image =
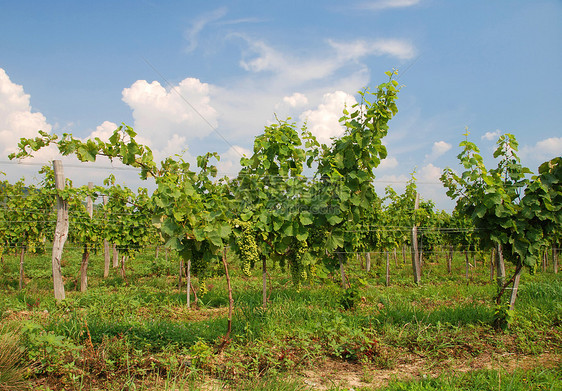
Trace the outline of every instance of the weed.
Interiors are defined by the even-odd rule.
[[[0,331],[0,390],[19,390],[28,389],[29,387],[28,383],[24,380],[24,376],[29,369],[20,364],[25,352],[19,345],[17,332],[13,331],[8,331],[3,328]]]

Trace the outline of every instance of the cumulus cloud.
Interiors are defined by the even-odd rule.
[[[552,159],[558,156],[562,156],[562,137],[552,137],[542,140],[538,141],[534,146],[524,146],[520,151],[520,156],[534,163],[541,163],[548,160]]]
[[[103,141],[105,142],[109,141],[109,139],[112,135],[115,130],[119,127],[118,125],[110,121],[105,121],[100,125],[96,127],[96,129],[87,137],[93,139],[98,138]]]
[[[13,83],[7,74],[4,69],[0,68],[0,152],[3,159],[7,159],[7,155],[17,150],[17,145],[21,137],[31,138],[38,135],[38,130],[43,130],[51,133],[52,127],[47,121],[44,115],[39,112],[33,112],[30,103],[30,96],[24,92],[23,86]]]
[[[303,112],[300,117],[303,122],[307,122],[308,129],[315,135],[319,142],[329,144],[331,143],[330,138],[341,136],[344,132],[344,128],[340,125],[339,120],[345,107],[349,107],[357,103],[354,97],[342,91],[336,91],[336,92],[324,94],[322,102],[316,109]]]
[[[298,93],[294,93],[294,94],[290,96],[286,96],[283,98],[283,102],[289,106],[294,108],[295,107],[299,107],[304,106],[308,103],[308,99],[307,98],[304,94]]]
[[[428,165],[422,167],[419,171],[418,175],[418,179],[420,183],[433,184],[440,184],[440,178],[443,170],[439,167],[433,165],[433,164],[429,163]]]
[[[252,151],[249,150],[240,146],[234,145],[221,155],[221,159],[217,165],[219,176],[227,176],[232,177],[237,175],[241,168],[240,159],[244,156],[249,157],[252,155]]]
[[[406,183],[410,178],[403,174],[398,175],[392,174],[388,174],[390,175],[377,176],[375,180],[375,188],[378,195],[383,196],[387,187],[391,187],[395,191],[398,193],[402,193],[404,191]]]
[[[418,190],[424,200],[431,200],[445,209],[450,210],[454,208],[454,202],[448,198],[443,190],[443,186],[440,180],[443,170],[443,169],[430,163],[424,166],[419,170],[417,178],[418,178]]]
[[[493,132],[486,132],[481,138],[482,140],[495,141],[500,137],[501,133],[502,132],[498,129]]]
[[[396,168],[398,165],[398,161],[395,157],[387,156],[385,159],[381,160],[381,161],[380,165],[376,168],[379,170],[386,170]]]
[[[437,141],[439,142],[434,142],[431,153],[425,156],[426,160],[430,160],[428,161],[434,160],[444,154],[452,148],[452,145],[444,141]]]
[[[148,145],[155,151],[169,151],[174,150],[178,152],[186,148],[189,140],[206,137],[212,131],[212,127],[217,127],[217,111],[211,106],[209,85],[193,78],[186,78],[177,85],[169,89],[164,88],[159,82],[155,81],[149,83],[145,80],[138,80],[129,88],[125,88],[122,93],[124,102],[128,104],[133,111],[134,127],[141,138],[147,140]]]
[[[366,1],[359,4],[358,8],[376,11],[387,9],[398,8],[404,8],[413,6],[421,2],[419,0],[377,0],[373,1]]]

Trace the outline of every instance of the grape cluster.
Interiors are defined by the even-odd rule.
[[[199,292],[201,296],[204,296],[209,290],[206,283],[206,280],[202,279],[203,280],[200,280]]]
[[[303,257],[309,251],[308,245],[306,241],[296,241],[293,250],[290,255],[289,260],[291,273],[293,280],[294,284],[300,289],[302,281],[306,281],[308,278],[307,267],[303,263]]]
[[[256,242],[256,235],[251,223],[238,220],[233,221],[234,228],[240,230],[240,235],[237,237],[236,242],[237,252],[242,262],[242,272],[247,276],[251,276],[251,270],[259,260],[259,254]]]

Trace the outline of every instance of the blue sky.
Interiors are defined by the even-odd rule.
[[[0,154],[0,168],[11,181],[23,176],[31,179],[38,166],[8,164],[6,155],[14,149],[20,136],[33,137],[39,128],[55,133],[69,132],[78,137],[106,136],[121,122],[134,126],[141,140],[151,146],[159,158],[184,151],[187,159],[214,150],[222,156],[219,168],[224,175],[236,173],[240,154],[249,152],[254,137],[277,116],[284,119],[289,116],[299,124],[306,120],[310,129],[325,142],[342,131],[337,122],[344,104],[353,104],[357,91],[367,86],[374,87],[387,79],[383,72],[397,67],[402,88],[398,103],[399,111],[385,140],[390,156],[376,171],[379,189],[389,184],[400,190],[415,167],[422,197],[435,200],[439,207],[450,210],[453,204],[447,199],[437,177],[445,166],[457,167],[456,157],[464,128],[468,126],[473,140],[489,157],[499,133],[510,132],[517,137],[523,162],[534,171],[539,163],[562,154],[562,2],[554,0],[520,1],[385,0],[327,1],[111,1],[0,1]],[[66,174],[80,184],[88,179],[98,182],[109,173],[101,169],[79,169],[70,164]],[[120,170],[118,177],[134,186],[140,185],[133,171]],[[37,155],[35,162],[46,162],[55,157],[50,150]],[[204,121],[185,101],[197,108]]]

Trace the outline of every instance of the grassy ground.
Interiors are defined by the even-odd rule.
[[[306,389],[333,390],[361,389],[416,390],[458,389],[477,390],[562,389],[561,349],[562,345],[562,287],[560,274],[549,272],[523,275],[515,314],[507,331],[497,331],[492,328],[495,286],[490,283],[489,269],[479,255],[466,280],[463,257],[454,260],[452,273],[448,275],[444,260],[430,259],[424,264],[422,286],[412,285],[411,267],[402,263],[401,257],[391,261],[391,286],[385,287],[384,265],[376,264],[370,274],[364,273],[357,260],[348,265],[347,270],[358,294],[342,290],[336,282],[338,278],[311,281],[296,290],[286,272],[278,268],[270,271],[268,310],[262,310],[261,273],[258,269],[251,278],[242,276],[235,257],[231,261],[235,305],[232,339],[224,344],[228,300],[224,277],[207,279],[205,293],[200,292],[197,308],[186,309],[186,293],[178,289],[177,260],[148,251],[129,261],[125,280],[114,270],[104,280],[102,255],[91,256],[88,292],[78,293],[80,252],[66,251],[63,261],[67,299],[58,305],[53,299],[49,255],[29,255],[26,259],[26,283],[23,290],[18,290],[18,257],[5,254],[0,269],[0,337],[0,350],[23,350],[11,363],[0,356],[0,386],[22,376],[35,389],[163,390],[194,389],[302,390]],[[351,300],[353,308],[346,310],[341,306],[345,299]]]

